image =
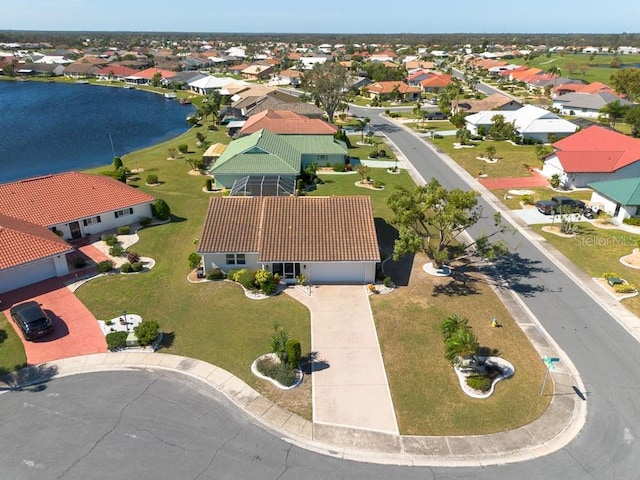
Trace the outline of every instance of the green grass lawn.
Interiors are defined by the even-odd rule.
[[[480,171],[484,169],[485,173],[491,178],[514,177],[527,177],[532,175],[524,166],[539,166],[540,162],[535,155],[535,146],[527,145],[517,146],[505,141],[498,142],[489,140],[477,142],[473,142],[476,146],[472,148],[455,149],[452,145],[460,140],[454,137],[444,137],[446,138],[429,140],[435,145],[451,157],[468,172],[474,176]],[[477,159],[481,154],[486,156],[486,149],[491,144],[496,150],[495,156],[499,158],[498,162],[491,164]]]
[[[609,67],[614,55],[595,55],[592,61],[589,54],[577,54],[567,53],[562,56],[558,54],[552,54],[549,58],[545,55],[539,56],[528,62],[523,58],[510,59],[509,62],[521,65],[527,65],[545,70],[545,71],[554,66],[560,67],[562,76],[584,80],[589,83],[598,81],[606,84],[610,84],[610,76],[619,70]],[[619,55],[620,61],[625,64],[635,64],[640,63],[640,55]]]
[[[0,312],[0,375],[19,369],[26,365],[26,356],[22,342],[7,318],[5,317],[4,313]]]
[[[351,157],[356,157],[362,159],[367,159],[369,155],[374,149],[374,145],[361,145],[362,135],[360,134],[348,135],[351,143],[348,154]],[[395,160],[396,158],[392,150],[383,139],[379,137],[374,137],[380,142],[378,146],[378,151],[383,150],[388,154],[385,158],[381,158],[380,160]],[[364,140],[366,143],[367,137],[365,136]]]
[[[536,231],[577,266],[592,277],[602,277],[604,272],[614,272],[636,286],[640,286],[640,271],[623,265],[619,260],[622,256],[631,254],[633,249],[637,247],[638,235],[615,229],[607,229],[599,228],[585,222],[580,224],[580,234],[573,238],[563,238],[541,230],[542,226],[535,226]],[[631,310],[636,316],[640,316],[640,298],[636,296],[622,301],[622,304]]]

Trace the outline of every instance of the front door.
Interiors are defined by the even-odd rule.
[[[284,278],[287,279],[295,279],[300,273],[300,265],[301,264],[297,263],[287,262],[289,263],[284,263]]]
[[[82,235],[80,228],[79,222],[75,221],[77,222],[73,222],[69,223],[69,227],[72,239],[77,239],[81,237]]]

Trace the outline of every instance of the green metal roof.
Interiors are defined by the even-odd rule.
[[[636,206],[640,205],[640,178],[632,178],[606,181],[592,182],[588,186],[592,188],[597,192],[602,194],[623,205],[628,206]]]
[[[337,140],[331,135],[285,135],[285,140],[299,151],[305,154],[345,155],[349,152],[346,146],[343,142]]]
[[[232,141],[221,156],[209,170],[212,174],[221,173],[256,174],[298,174],[301,169],[301,152],[280,136],[263,129],[251,135]]]

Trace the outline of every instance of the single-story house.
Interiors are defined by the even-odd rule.
[[[589,187],[593,189],[591,203],[601,205],[604,211],[610,214],[614,217],[614,221],[620,223],[627,218],[640,216],[640,179],[639,177],[621,179],[595,182],[589,183]]]
[[[254,176],[258,175],[279,176],[291,181],[295,181],[305,167],[313,163],[323,166],[327,164],[332,165],[336,163],[345,164],[348,153],[347,145],[330,135],[278,135],[267,130],[263,129],[248,136],[232,141],[224,152],[207,172],[215,177],[216,186],[224,188],[232,188],[234,183],[250,175]]]
[[[589,118],[597,118],[601,115],[600,110],[609,104],[617,101],[624,106],[631,106],[633,103],[614,94],[605,92],[601,93],[588,94],[582,93],[568,93],[564,95],[558,96],[553,99],[553,107],[559,110],[559,113],[563,115],[572,115]]]
[[[274,67],[270,66],[260,65],[251,65],[241,71],[241,75],[248,80],[258,80],[265,79],[270,77],[274,71]]]
[[[560,175],[561,185],[566,188],[580,188],[585,187],[594,182],[632,178],[640,177],[640,140],[622,134],[604,127],[593,125],[553,144],[555,151],[544,159],[544,163],[541,174],[549,178],[556,174]]]
[[[256,270],[263,269],[279,274],[283,281],[294,283],[297,275],[305,275],[312,284],[327,283],[365,284],[375,281],[376,265],[380,259],[372,208],[369,196],[299,197],[215,197],[211,199],[198,245],[198,253],[202,256],[205,273],[215,267],[225,271],[241,268]]]
[[[296,134],[297,135],[333,135],[339,130],[336,126],[320,119],[311,119],[304,116],[288,110],[273,110],[269,109],[251,116],[244,124],[239,132],[239,136],[247,136],[263,128],[277,134],[286,135]]]
[[[500,110],[505,111],[517,110],[523,107],[522,103],[513,97],[509,97],[500,93],[496,93],[479,100],[473,99],[462,99],[458,101],[453,113],[460,111],[471,114],[480,112],[481,111]]]
[[[497,115],[503,115],[505,123],[513,123],[516,134],[525,139],[535,140],[547,143],[550,135],[556,138],[562,138],[572,134],[576,131],[577,126],[569,121],[559,118],[556,114],[542,108],[531,105],[526,105],[518,110],[508,111],[499,110],[483,111],[469,115],[465,117],[466,128],[474,135],[479,135],[478,131],[482,126],[487,133],[493,124],[492,118]]]
[[[422,91],[420,87],[412,87],[401,81],[379,81],[363,87],[363,90],[373,99],[383,100],[388,99],[396,99],[409,102],[419,99]]]
[[[74,250],[67,241],[102,232],[138,222],[144,218],[152,217],[151,204],[155,201],[153,197],[107,176],[68,172],[0,184],[0,293],[53,277],[65,275],[69,271],[64,254]]]

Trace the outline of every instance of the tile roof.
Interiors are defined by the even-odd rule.
[[[163,79],[168,79],[174,76],[177,72],[150,67],[144,70],[137,72],[132,76],[135,76],[151,80],[155,76],[156,72],[160,74]]]
[[[123,65],[109,65],[111,66],[106,66],[95,72],[96,75],[108,75],[118,77],[124,77],[134,75],[138,73],[138,71],[127,67]]]
[[[569,108],[599,110],[609,104],[617,101],[624,106],[630,106],[634,104],[627,100],[606,92],[590,94],[586,93],[576,93],[574,92],[559,96],[553,100],[553,102],[562,104],[563,108]]]
[[[0,184],[0,213],[43,226],[48,226],[98,215],[103,213],[155,201],[154,197],[109,177],[101,175],[93,175],[75,172],[69,172],[32,178],[9,183]]]
[[[240,135],[248,135],[257,131],[263,128],[277,134],[298,134],[321,135],[334,135],[337,131],[337,127],[319,119],[309,119],[309,118],[289,110],[275,110],[267,109],[250,117],[240,131]]]
[[[199,245],[199,253],[229,253],[258,252],[260,262],[282,261],[293,262],[379,261],[380,257],[370,197],[366,196],[346,197],[211,197]]]
[[[640,140],[597,125],[596,124],[567,137],[553,144],[557,156],[565,172],[570,173],[583,173],[590,172],[609,173],[620,169],[640,160]]]
[[[6,269],[53,256],[70,252],[74,249],[63,240],[45,227],[0,214],[0,270]]]
[[[634,178],[620,179],[614,180],[593,182],[588,184],[589,187],[598,192],[625,206],[640,206],[640,178]]]
[[[381,94],[388,94],[393,93],[394,89],[397,87],[398,92],[403,94],[406,93],[417,93],[421,92],[420,87],[415,87],[409,86],[405,83],[401,81],[379,81],[365,87],[366,90],[376,93]]]

